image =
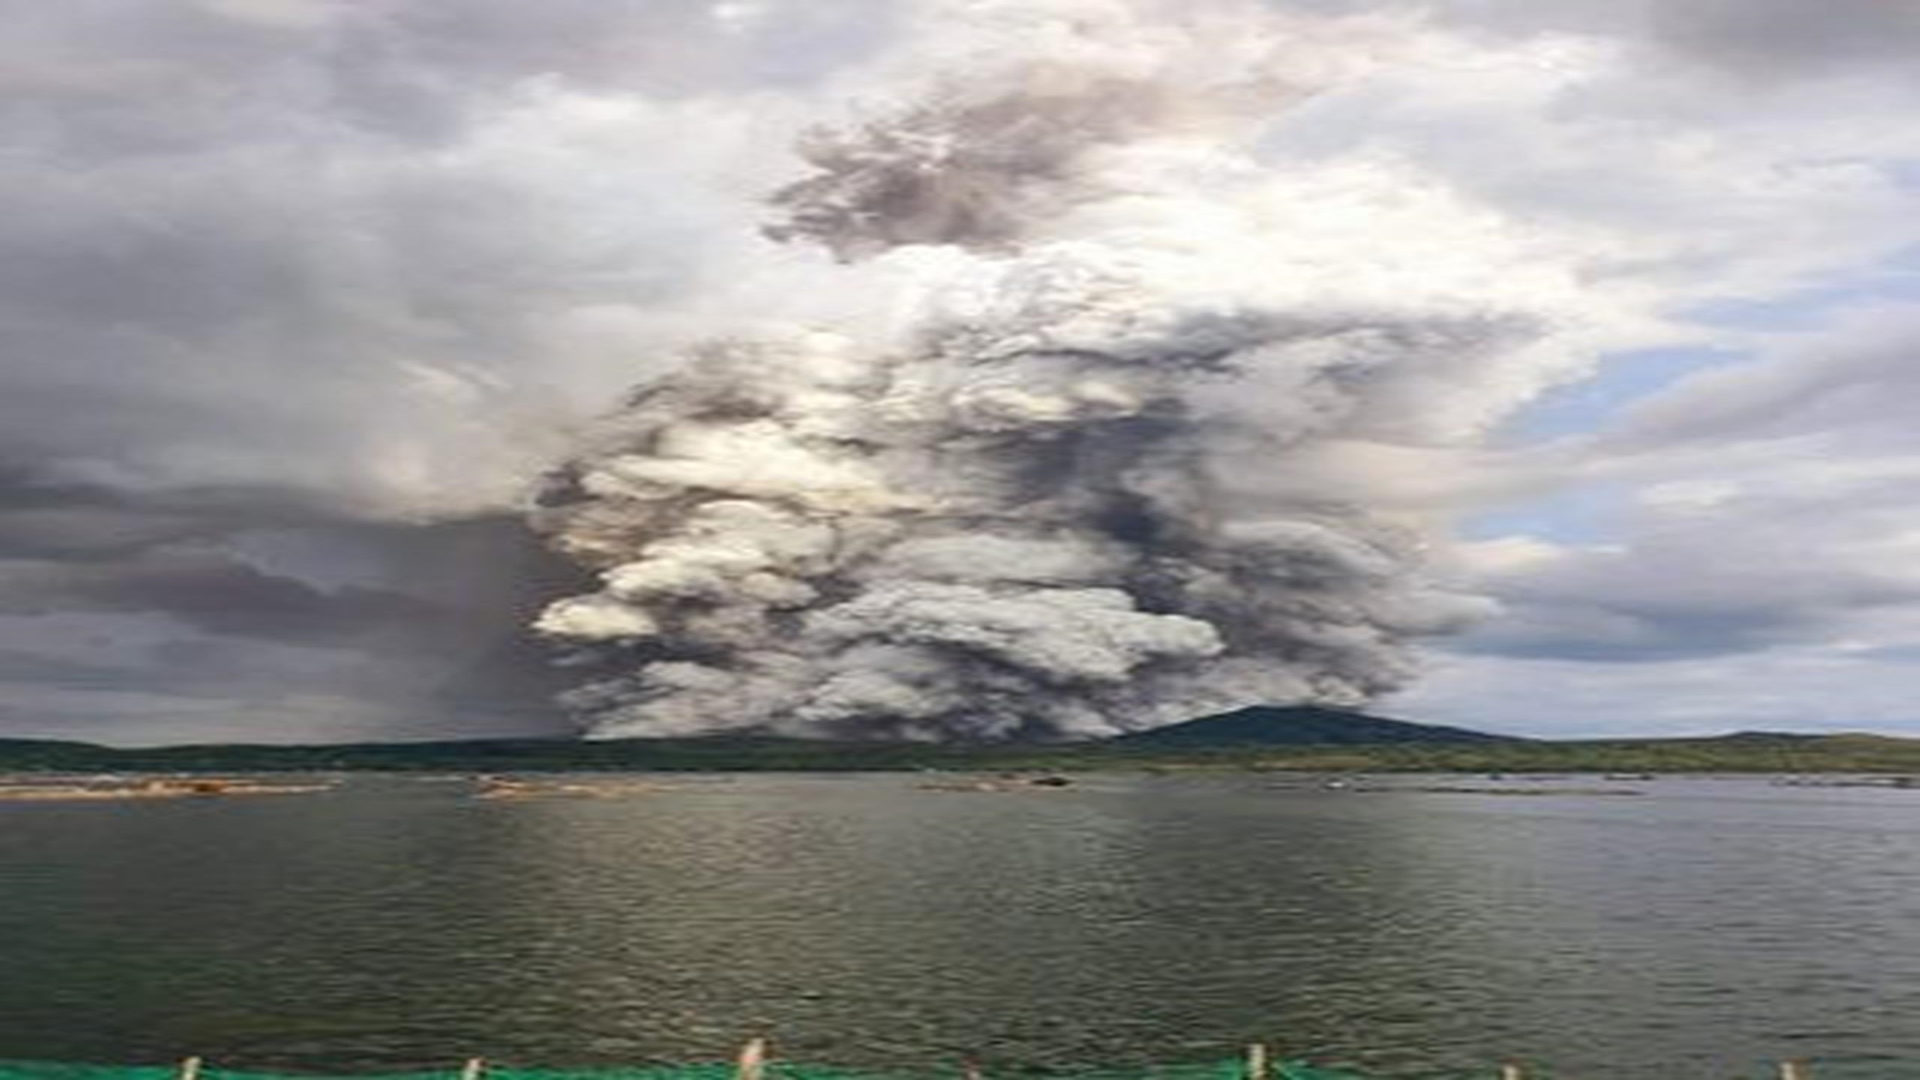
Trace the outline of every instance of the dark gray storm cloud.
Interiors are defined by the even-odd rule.
[[[1630,548],[1575,552],[1502,578],[1496,588],[1505,610],[1455,647],[1500,656],[1628,663],[1721,657],[1831,638],[1852,618],[1878,610],[1896,610],[1920,601],[1920,586],[1903,567],[1884,564],[1885,553],[1860,540],[1858,517],[1820,517],[1818,500],[1785,500],[1773,506],[1731,505],[1701,511],[1639,534]],[[1767,521],[1769,536],[1744,538],[1736,547],[1724,540],[1730,528]],[[1820,560],[1806,559],[1808,549],[1822,552]]]
[[[43,507],[0,512],[0,531],[11,553],[0,561],[0,635],[17,644],[1,662],[15,729],[45,735],[72,733],[121,741],[179,738],[425,737],[444,732],[538,732],[564,729],[547,704],[560,685],[546,657],[518,629],[554,591],[578,586],[573,573],[550,558],[513,515],[413,527],[275,515],[267,502],[251,520],[231,504],[220,517],[69,505],[55,518]],[[332,702],[283,726],[263,704],[304,696]]]
[[[1907,65],[1920,45],[1920,8],[1894,0],[1847,0],[1813,5],[1795,0],[1612,0],[1434,0],[1427,8],[1456,23],[1511,33],[1568,32],[1600,35],[1635,46],[1669,50],[1676,56],[1775,80],[1859,70],[1862,65]],[[1324,0],[1327,5],[1344,11],[1376,6],[1348,0]]]
[[[102,690],[88,732],[118,738],[112,714],[125,710],[130,738],[218,728],[220,681],[286,647],[407,676],[412,693],[458,700],[385,719],[395,737],[490,726],[458,711],[511,705],[533,729],[555,723],[527,706],[550,692],[547,672],[521,632],[533,596],[553,582],[511,508],[549,450],[541,443],[632,376],[628,357],[602,379],[556,344],[556,322],[593,307],[615,312],[673,297],[697,278],[699,198],[677,196],[672,162],[634,161],[600,193],[540,140],[567,95],[604,94],[663,104],[725,88],[800,85],[867,48],[887,23],[878,10],[852,21],[844,4],[786,14],[777,35],[693,3],[338,3],[301,0],[94,0],[76,4],[5,3],[0,127],[9,163],[0,184],[0,604],[15,651],[7,678],[15,725],[47,734],[88,711],[39,694],[41,684]],[[120,618],[178,635],[170,663],[114,666],[40,623],[65,612]],[[398,676],[360,674],[333,687],[345,699],[373,697]],[[226,712],[236,731],[286,738],[234,708]],[[650,201],[679,203],[680,214],[631,210]],[[437,517],[473,523],[419,528]]]
[[[670,160],[631,160],[601,189],[563,156],[570,95],[617,94],[667,112],[685,96],[803,80],[857,52],[886,20],[848,21],[844,4],[783,18],[782,34],[731,25],[702,3],[346,4],[300,0],[8,4],[4,130],[9,166],[0,180],[0,344],[9,392],[0,396],[0,459],[49,477],[131,489],[258,485],[381,512],[453,511],[501,501],[513,461],[546,453],[523,434],[628,379],[569,367],[556,324],[597,305],[615,311],[671,298],[696,282],[702,249],[691,237],[706,209]]]

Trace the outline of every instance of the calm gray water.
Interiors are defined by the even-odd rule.
[[[1217,1058],[1258,1037],[1295,1054],[1409,1076],[1524,1057],[1578,1077],[1757,1076],[1756,1062],[1795,1055],[1835,1062],[1816,1076],[1920,1076],[1920,791],[1790,788],[1750,779],[1632,783],[1640,798],[1332,791],[1281,777],[1098,777],[1065,791],[975,794],[918,790],[924,778],[894,775],[668,780],[669,793],[609,800],[476,801],[458,783],[366,778],[321,796],[127,804],[0,804],[0,1057],[133,1062],[200,1053],[222,1063],[329,1071],[445,1064],[471,1054],[523,1064],[606,1064],[724,1057],[748,1034],[772,1033],[780,1056],[852,1065],[937,1067],[970,1053],[1001,1069]]]

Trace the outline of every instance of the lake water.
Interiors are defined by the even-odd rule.
[[[472,1054],[532,1066],[725,1058],[748,1035],[770,1033],[781,1058],[938,1070],[969,1054],[1002,1071],[1224,1057],[1261,1038],[1288,1054],[1408,1076],[1527,1058],[1569,1076],[1726,1078],[1784,1056],[1821,1060],[1815,1077],[1920,1076],[1920,791],[1783,787],[1752,779],[1609,783],[1638,797],[1328,790],[1307,779],[1255,776],[1091,777],[1066,790],[990,794],[924,790],[920,776],[665,778],[661,793],[611,799],[475,800],[459,782],[359,777],[332,794],[205,801],[0,805],[0,1057],[129,1062],[202,1054],[219,1063],[330,1072],[448,1064]]]

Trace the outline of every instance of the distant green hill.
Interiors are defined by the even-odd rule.
[[[1565,741],[1522,739],[1315,707],[1258,707],[1097,742],[948,744],[842,742],[734,735],[693,738],[597,740],[542,738],[322,745],[202,745],[122,749],[75,742],[0,739],[0,772],[316,772],[349,771],[486,773],[588,771],[1186,770],[1241,770],[1383,772],[1859,772],[1920,774],[1920,740],[1857,734],[1820,735],[1750,731],[1712,738]]]
[[[1421,724],[1375,716],[1355,711],[1313,706],[1252,706],[1226,713],[1121,736],[1115,742],[1137,746],[1194,747],[1302,745],[1336,746],[1411,743],[1485,743],[1521,740],[1511,737],[1452,727]]]

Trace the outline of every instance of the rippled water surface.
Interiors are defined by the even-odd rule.
[[[917,776],[761,777],[667,780],[661,793],[596,800],[477,801],[460,782],[359,778],[330,795],[202,801],[0,805],[0,1057],[136,1062],[199,1053],[224,1063],[330,1071],[443,1064],[471,1054],[531,1065],[720,1058],[749,1033],[772,1033],[780,1055],[852,1065],[936,1067],[970,1054],[1001,1070],[1213,1058],[1260,1037],[1291,1053],[1408,1076],[1525,1057],[1578,1077],[1756,1076],[1755,1062],[1788,1056],[1826,1059],[1829,1076],[1920,1076],[1920,791],[1778,787],[1761,780],[1666,780],[1628,784],[1638,797],[1334,791],[1297,779],[1257,777],[1093,777],[1065,790],[990,794],[923,790]]]

